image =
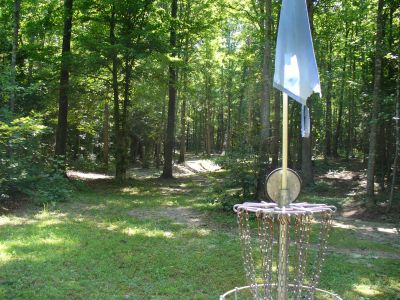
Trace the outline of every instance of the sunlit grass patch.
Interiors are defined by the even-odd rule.
[[[373,296],[375,297],[381,295],[382,293],[371,285],[361,284],[359,284],[354,286],[353,290],[357,292],[358,294],[369,297]]]

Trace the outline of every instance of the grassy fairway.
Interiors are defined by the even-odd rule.
[[[133,180],[122,186],[114,184],[110,179],[87,183],[88,188],[77,193],[75,198],[66,203],[44,209],[32,208],[0,218],[0,299],[217,299],[220,294],[236,286],[244,285],[245,281],[239,242],[236,232],[236,220],[234,215],[222,212],[208,202],[214,196],[209,182],[213,175],[160,182],[156,180]],[[400,299],[400,260],[396,257],[400,248],[393,245],[384,245],[377,241],[360,239],[351,229],[334,229],[330,244],[342,250],[339,254],[329,253],[322,277],[321,287],[335,292],[347,299]],[[379,255],[387,253],[387,258],[377,257],[372,251],[368,256],[357,253],[365,247],[375,249]]]

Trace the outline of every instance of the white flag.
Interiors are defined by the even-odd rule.
[[[314,51],[306,4],[306,0],[283,0],[280,16],[277,41],[275,61],[274,87],[289,95],[292,98],[302,104],[302,137],[308,137],[310,133],[310,120],[308,108],[306,106],[306,100],[313,92],[321,94],[320,82],[318,72]]]

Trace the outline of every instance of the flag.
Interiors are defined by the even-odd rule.
[[[309,110],[306,105],[306,100],[313,92],[321,94],[320,82],[318,72],[314,51],[306,4],[306,0],[283,0],[280,16],[276,49],[274,81],[274,87],[287,94],[302,105],[302,137],[308,137],[310,133],[310,117]]]

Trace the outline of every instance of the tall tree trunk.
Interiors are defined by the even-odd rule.
[[[187,88],[188,84],[188,77],[187,75],[188,71],[187,69],[183,69],[183,74],[182,78],[183,84],[183,90],[181,94],[182,96],[181,111],[180,122],[181,120],[180,137],[180,152],[178,162],[179,163],[181,164],[185,162],[186,142],[186,113],[187,97],[188,93]],[[185,41],[185,45],[184,62],[185,66],[187,66],[189,61],[189,39],[188,34],[186,34]]]
[[[185,162],[186,142],[186,104],[187,90],[186,92],[187,86],[186,82],[187,80],[187,76],[186,71],[184,71],[183,82],[183,89],[185,92],[184,96],[183,94],[182,96],[181,111],[180,122],[181,120],[180,137],[180,152],[179,156],[178,163],[181,164]]]
[[[212,151],[212,120],[211,105],[212,89],[211,78],[210,74],[206,74],[206,91],[205,95],[206,99],[205,120],[206,124],[205,125],[205,140],[206,152],[207,156],[210,156]]]
[[[163,172],[161,176],[163,178],[173,178],[172,168],[173,162],[174,135],[175,129],[176,95],[177,95],[176,82],[176,69],[175,62],[171,61],[169,67],[169,95],[168,112],[167,131],[166,140],[164,146],[164,163]],[[171,5],[171,14],[170,37],[170,45],[172,52],[171,54],[172,58],[175,58],[177,54],[176,49],[176,34],[177,18],[178,0],[172,0]]]
[[[396,107],[395,128],[395,152],[393,164],[392,179],[390,194],[387,207],[385,212],[389,212],[392,206],[396,181],[398,160],[400,148],[400,129],[399,125],[400,111],[399,113],[400,107],[400,75],[399,73],[397,77],[396,92]],[[398,69],[400,72],[400,64],[398,64]]]
[[[303,178],[303,182],[305,186],[314,184],[314,179],[312,163],[312,129],[311,124],[312,118],[310,121],[310,136],[308,137],[303,137],[302,140],[301,165],[301,169]],[[310,98],[308,102],[309,102],[308,106],[310,111],[310,116],[311,118],[312,98]]]
[[[230,149],[231,143],[231,135],[232,115],[232,97],[233,99],[232,90],[232,81],[231,72],[228,72],[227,87],[227,102],[228,106],[227,109],[228,113],[226,123],[226,127],[224,130],[224,138],[223,149],[222,153],[224,153]],[[229,69],[227,70],[230,70],[230,66]]]
[[[116,165],[115,176],[116,180],[120,181],[124,180],[125,173],[123,172],[124,164],[123,160],[121,158],[121,153],[123,152],[122,137],[123,139],[122,133],[120,111],[119,97],[118,74],[118,59],[117,54],[115,49],[113,48],[111,53],[112,63],[112,76],[113,98],[113,104],[114,108],[113,110],[114,132],[115,154]],[[115,6],[112,4],[112,8],[110,20],[110,45],[116,45],[115,28],[116,23],[115,10]]]
[[[274,113],[273,134],[272,155],[272,169],[278,168],[279,152],[279,148],[280,126],[280,114],[281,104],[280,106],[281,100],[281,93],[277,90],[275,90],[274,103]]]
[[[102,151],[103,157],[103,161],[106,166],[108,166],[109,160],[109,114],[110,116],[108,100],[106,101],[104,109],[103,120],[103,130],[102,135],[103,147]]]
[[[261,113],[260,116],[261,125],[260,138],[260,155],[259,170],[257,184],[257,199],[262,200],[266,199],[265,190],[265,179],[268,171],[269,163],[269,156],[270,120],[269,122],[270,114],[270,101],[272,85],[271,72],[271,34],[272,4],[271,0],[264,0],[260,2],[262,6],[262,11],[265,11],[265,16],[263,30],[263,37],[264,41],[263,50],[262,85]]]
[[[60,85],[59,88],[58,117],[58,123],[56,133],[56,138],[55,153],[57,156],[61,156],[65,158],[66,154],[67,136],[67,131],[68,123],[67,125],[68,107],[69,79],[70,61],[70,53],[71,37],[72,27],[73,5],[73,0],[64,0],[64,24],[62,48],[61,59]],[[61,167],[65,170],[65,162]]]
[[[331,144],[332,130],[332,81],[333,83],[332,76],[333,76],[332,71],[333,48],[332,43],[333,42],[329,41],[329,54],[327,70],[328,78],[327,77],[326,101],[325,125],[325,158],[330,157],[332,154]]]
[[[345,93],[346,74],[347,64],[347,51],[349,27],[348,26],[346,22],[345,39],[345,50],[343,63],[342,68],[342,75],[340,93],[339,102],[339,106],[337,122],[333,143],[333,147],[332,151],[334,157],[338,157],[338,151],[341,138],[342,124],[343,113]]]
[[[116,178],[118,181],[122,181],[126,179],[127,174],[128,160],[128,130],[127,125],[128,113],[128,109],[130,101],[130,87],[132,71],[132,66],[129,58],[125,56],[125,66],[124,91],[124,95],[122,111],[122,117],[120,120],[120,129],[119,139],[117,142],[118,146],[116,160]]]
[[[11,112],[14,112],[15,108],[16,92],[16,63],[18,47],[18,39],[20,24],[20,0],[14,0],[14,4],[13,27],[12,47],[11,58],[11,86],[12,88],[9,101],[9,107]]]
[[[303,177],[303,181],[305,185],[310,185],[314,183],[313,175],[312,158],[312,118],[310,121],[310,137],[302,137],[302,143],[301,168]],[[307,0],[307,5],[311,32],[315,31],[314,30],[313,23],[313,0]],[[309,107],[310,119],[312,114],[312,98],[310,98],[308,106]]]
[[[355,94],[354,87],[351,92],[350,101],[349,100],[348,125],[348,140],[346,154],[346,159],[353,158],[353,130],[354,132],[353,126],[354,118],[356,114],[355,113]],[[353,50],[352,60],[353,58],[352,67],[352,81],[355,82],[356,78],[356,60],[354,55],[354,51]]]
[[[384,32],[383,34],[384,17],[383,12],[384,0],[378,0],[378,9],[376,25],[375,59],[374,68],[374,80],[373,99],[373,103],[369,141],[368,169],[367,170],[367,187],[368,205],[371,206],[375,205],[374,194],[374,178],[375,172],[376,150],[376,140],[378,121],[378,114],[380,110],[381,84],[382,69],[383,47],[383,40]]]

